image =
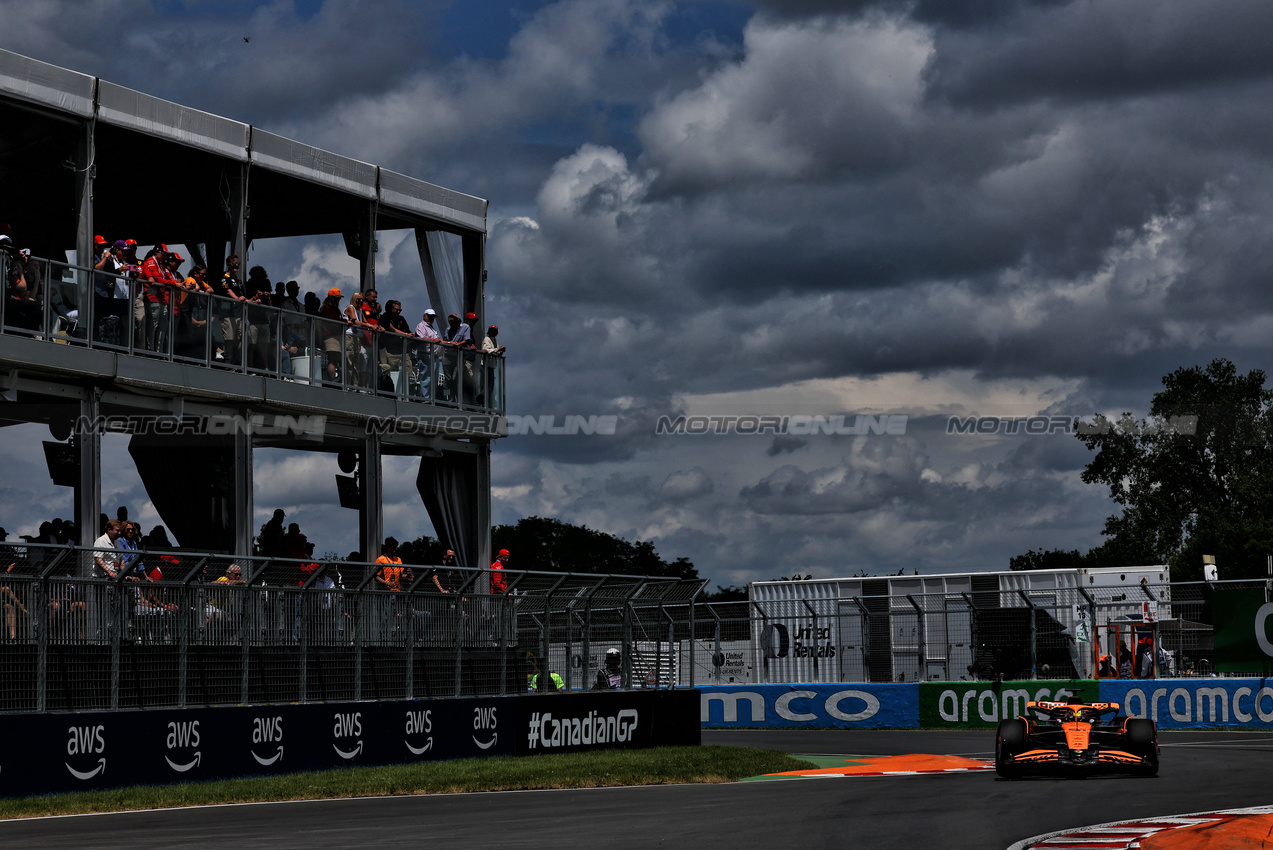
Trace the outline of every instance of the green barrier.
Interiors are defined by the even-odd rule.
[[[1011,718],[1023,712],[1027,701],[1063,700],[1075,696],[1095,701],[1099,698],[1099,684],[1093,680],[1037,680],[1033,681],[985,682],[919,683],[919,726],[925,729],[994,729],[1000,719]]]

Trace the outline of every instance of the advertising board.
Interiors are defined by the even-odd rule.
[[[1163,729],[1235,728],[1268,730],[1273,727],[1273,688],[1267,679],[1235,679],[1103,680],[1100,684],[1101,700],[1119,703],[1124,714],[1152,719]]]
[[[700,688],[700,718],[704,727],[715,728],[915,728],[918,724],[917,684],[848,684],[789,685],[707,686]]]
[[[1061,700],[1074,696],[1091,699],[1097,698],[1097,683],[1093,681],[1073,680],[1052,681],[1046,680],[1030,681],[919,683],[919,726],[929,729],[953,728],[978,729],[995,729],[1000,719],[1011,718],[1023,712],[1028,701]]]

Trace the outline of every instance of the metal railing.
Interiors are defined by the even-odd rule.
[[[686,638],[692,599],[705,582],[616,576],[505,572],[507,590],[492,593],[489,571],[407,565],[395,590],[376,580],[380,565],[340,561],[308,562],[174,551],[128,552],[37,544],[4,545],[0,551],[0,711],[90,710],[150,707],[487,695],[523,692],[545,657],[549,670],[561,669],[571,690],[590,688],[606,648],[621,647],[624,687],[676,687],[673,641]]]
[[[841,597],[741,602],[699,606],[691,653],[696,683],[739,683],[890,682],[1033,679],[1210,677],[1216,675],[1210,593],[1220,589],[1267,589],[1264,580],[1203,583],[1144,584],[1115,588],[1059,588],[982,592]]]
[[[1185,584],[714,603],[700,603],[703,580],[505,571],[506,591],[493,593],[488,570],[406,565],[397,591],[376,580],[378,565],[341,561],[307,562],[174,551],[133,553],[36,544],[0,546],[0,712],[490,695],[553,688],[554,672],[567,690],[589,689],[613,670],[624,688],[676,688],[711,684],[1206,677],[1214,676],[1212,589],[1265,589],[1264,581]],[[618,650],[619,665],[606,668],[607,650]],[[242,583],[221,580],[236,568]]]
[[[500,413],[505,411],[504,357],[384,331],[377,332],[291,310],[168,286],[48,260],[31,260],[39,270],[40,285],[34,299],[17,300],[9,284],[12,258],[0,254],[0,280],[5,281],[5,297],[0,300],[0,332],[45,341],[336,388],[348,392],[370,393],[466,410]]]

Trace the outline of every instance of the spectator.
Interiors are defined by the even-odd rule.
[[[117,555],[98,551],[93,553],[92,562],[94,569],[93,575],[99,577],[114,578],[118,575],[121,558]],[[106,532],[94,541],[93,548],[99,550],[116,550],[116,541],[119,537],[121,532],[121,523],[117,520],[110,520],[107,524]]]
[[[227,269],[216,287],[216,294],[225,300],[218,304],[218,311],[221,315],[221,327],[223,343],[223,360],[234,365],[241,362],[243,341],[242,326],[242,309],[238,304],[247,300],[243,286],[239,279],[239,258],[235,255],[231,255],[226,262]]]
[[[346,320],[340,310],[339,304],[343,294],[339,288],[330,288],[321,306],[318,315],[323,321],[320,327],[326,361],[325,369],[327,381],[339,382],[344,359],[342,353]]]
[[[142,265],[140,275],[145,284],[143,297],[145,302],[143,344],[146,349],[152,351],[161,351],[167,348],[169,306],[173,299],[173,289],[177,281],[170,269],[169,252],[166,245],[160,244],[151,252]]]
[[[498,327],[493,324],[488,327],[487,335],[483,338],[482,349],[485,353],[502,356],[507,348],[497,343]]]
[[[177,304],[174,309],[177,324],[174,336],[174,352],[194,359],[203,359],[206,355],[207,335],[211,288],[206,279],[206,269],[200,265],[194,265],[186,279],[182,290],[177,292]]]
[[[305,314],[312,316],[318,316],[321,305],[319,297],[314,292],[306,292],[304,299],[304,303],[303,307]]]
[[[246,312],[248,321],[247,338],[248,365],[252,368],[274,370],[275,351],[280,349],[273,333],[272,323],[278,315],[266,307],[272,307],[267,279],[264,288],[250,280],[247,286]]]
[[[143,538],[142,542],[143,548],[149,550],[172,549],[173,545],[167,536],[165,528],[161,525],[156,525],[151,531],[148,536]]]
[[[606,650],[604,667],[598,671],[592,690],[619,689],[622,685],[622,673],[621,654],[618,648],[612,647]]]
[[[549,670],[549,678],[546,684],[545,691],[560,691],[564,690],[564,682],[561,676],[555,671]],[[538,690],[539,673],[537,671],[530,679],[529,687],[532,692]]]
[[[302,313],[302,307],[299,298],[299,283],[295,280],[290,280],[285,284],[284,291],[285,293],[280,302],[275,305],[282,309],[297,313]],[[309,294],[307,294],[307,303],[309,299]],[[318,302],[315,296],[315,302]]]
[[[0,601],[3,605],[4,617],[4,633],[11,642],[17,640],[19,617],[28,617],[29,611],[23,599],[31,594],[32,588],[22,583],[0,584]],[[6,530],[0,527],[0,575],[9,576],[31,573],[30,567],[20,568],[13,547],[4,542],[8,539]]]
[[[435,572],[432,578],[434,585],[440,593],[451,593],[456,591],[460,585],[455,569],[448,569]],[[442,566],[454,568],[456,564],[456,557],[453,549],[448,549],[442,560]]]
[[[397,555],[398,541],[392,536],[385,539],[383,546],[383,554],[376,559],[376,563],[382,565],[376,576],[376,583],[382,589],[401,592],[403,575],[402,559]]]
[[[39,302],[42,297],[42,265],[40,261],[32,259],[30,248],[23,248],[17,252],[16,260],[21,274],[26,284],[29,297],[33,300]]]
[[[345,319],[354,329],[352,333],[347,333],[345,337],[346,344],[345,349],[346,363],[349,370],[349,382],[361,386],[367,386],[368,382],[364,373],[363,364],[367,354],[364,344],[368,346],[372,345],[372,334],[380,330],[374,322],[374,317],[365,309],[365,296],[359,292],[355,292],[344,312]]]
[[[226,569],[224,575],[216,579],[216,583],[222,583],[230,585],[244,585],[245,583],[242,577],[242,569],[240,565],[232,563]]]
[[[312,553],[312,544],[308,544],[306,536],[300,532],[298,523],[291,523],[288,527],[287,534],[283,537],[282,544],[283,557],[290,559],[304,559]]]
[[[39,331],[42,325],[43,315],[41,307],[29,296],[25,280],[19,276],[11,288],[11,294],[7,301],[4,318],[6,326],[33,331]]]
[[[431,343],[441,341],[441,335],[435,326],[436,312],[430,307],[424,311],[421,322],[416,325],[415,332],[416,337],[426,340],[426,344],[418,347],[418,358],[423,361],[423,375],[421,381],[421,397],[427,397],[431,391],[434,376],[441,374],[441,364],[436,362],[439,351],[439,346]]]
[[[443,340],[455,346],[472,346],[472,338],[470,326],[466,323],[461,322],[459,315],[455,313],[451,313],[448,318],[448,327],[443,333]],[[469,317],[475,318],[475,314],[469,313]]]
[[[377,289],[373,288],[365,291],[362,311],[364,315],[364,320],[374,325],[378,325],[382,311],[381,306],[378,301],[378,294]]]
[[[281,509],[276,509],[273,513],[272,518],[262,526],[259,538],[259,552],[262,556],[272,558],[280,558],[284,556],[285,547],[284,543],[285,537],[284,526],[285,512]]]
[[[491,565],[490,570],[490,583],[491,593],[503,593],[507,592],[507,583],[503,573],[510,555],[509,549],[500,549],[496,559]]]
[[[393,392],[392,375],[403,367],[403,355],[407,356],[407,378],[409,385],[418,383],[418,375],[413,367],[410,352],[404,345],[406,339],[413,337],[410,328],[402,314],[400,301],[391,300],[386,303],[380,324],[384,331],[384,339],[381,345],[379,366],[380,372],[380,389]]]

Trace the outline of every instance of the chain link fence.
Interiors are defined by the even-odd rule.
[[[484,695],[601,686],[669,688],[712,684],[1207,677],[1216,675],[1210,594],[1217,589],[1267,589],[1263,581],[1006,590],[700,603],[704,580],[504,571],[506,591],[492,592],[489,571],[406,565],[396,592],[377,580],[377,565],[339,561],[311,563],[182,552],[130,552],[28,544],[0,546],[0,711],[77,710]]]
[[[1215,661],[1210,593],[1226,589],[1268,589],[1264,580],[1203,583],[1140,584],[1129,587],[1080,587],[841,597],[813,593],[804,598],[699,605],[693,645],[695,684],[764,683],[972,681],[1101,678],[1174,678],[1215,676]]]
[[[691,603],[704,581],[504,571],[506,591],[492,592],[489,571],[435,566],[405,566],[395,591],[377,580],[379,565],[339,561],[315,563],[182,552],[130,552],[28,544],[0,546],[0,675],[7,685],[0,693],[0,711],[107,710],[126,708],[487,695],[523,692],[541,665],[562,673],[567,689],[586,689],[594,684],[608,648],[619,648],[621,687],[676,687],[678,643],[689,638],[694,610]],[[551,677],[542,677],[536,687],[550,687]]]

